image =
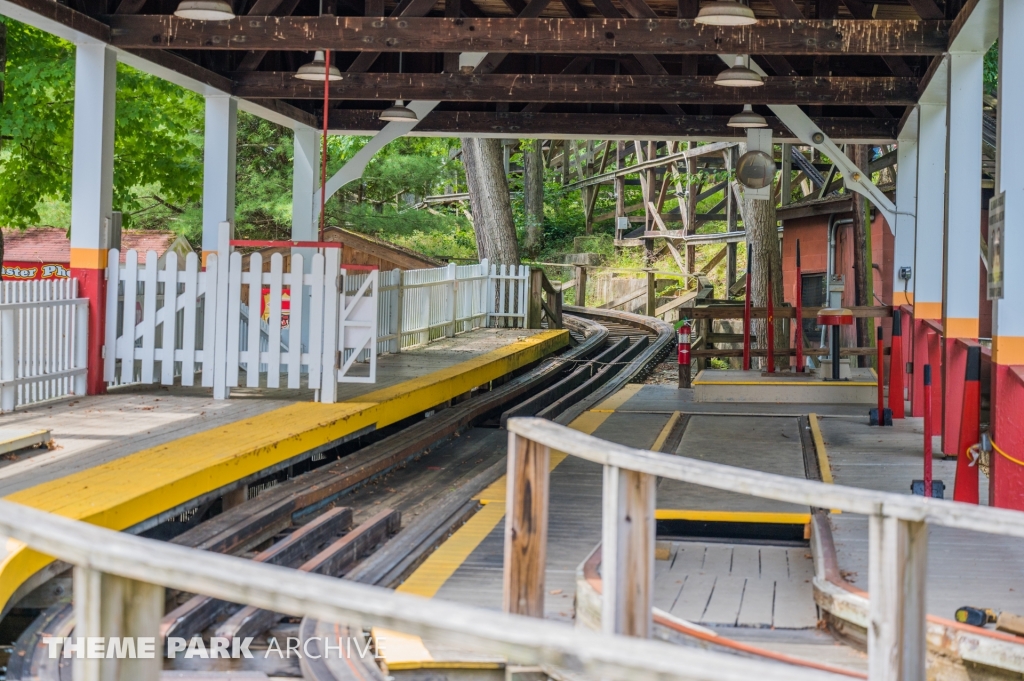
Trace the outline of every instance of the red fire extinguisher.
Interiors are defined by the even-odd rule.
[[[678,336],[677,340],[678,352],[679,378],[679,388],[691,388],[691,324],[690,320],[684,320],[682,324],[678,329]]]

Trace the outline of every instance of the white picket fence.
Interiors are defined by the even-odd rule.
[[[525,266],[492,265],[485,259],[479,264],[407,271],[395,270],[382,274],[382,302],[378,335],[382,343],[381,352],[396,352],[478,328],[492,326],[522,328],[526,326],[529,268]]]
[[[10,411],[19,406],[70,395],[85,395],[86,381],[88,341],[88,299],[77,297],[77,281],[69,279],[0,282],[0,411]]]

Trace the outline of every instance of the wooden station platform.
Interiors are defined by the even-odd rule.
[[[767,374],[757,370],[746,371],[733,369],[704,369],[693,379],[694,398],[695,402],[792,403],[815,404],[819,403],[836,404],[874,404],[877,400],[877,377],[873,369],[853,368],[851,379],[833,382],[821,380],[816,373],[799,374],[791,372]]]
[[[356,436],[418,414],[538,360],[568,344],[568,333],[560,330],[480,329],[400,354],[379,357],[376,384],[342,384],[336,404],[314,403],[308,391],[234,389],[230,400],[214,401],[207,390],[189,388],[133,387],[114,390],[108,394],[35,406],[2,416],[0,426],[51,430],[56,448],[0,461],[0,494],[10,500],[118,530],[139,529],[148,521],[180,512],[196,500]],[[35,582],[30,579],[51,562],[49,558],[10,541],[0,549],[0,610],[20,588],[22,593]]]

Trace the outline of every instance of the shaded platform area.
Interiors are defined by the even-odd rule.
[[[957,607],[967,605],[1024,614],[1024,579],[1020,568],[1024,563],[1024,544],[1004,537],[932,525],[929,529],[927,608],[929,614],[952,620]],[[911,480],[923,478],[923,418],[910,418],[895,421],[895,427],[882,429],[868,426],[865,420],[821,418],[820,426],[833,476],[837,484],[910,495]],[[832,514],[830,518],[839,568],[843,577],[855,587],[868,591],[868,518],[857,514]],[[933,462],[934,478],[943,480],[946,486],[946,499],[952,499],[956,462],[936,457]],[[982,473],[980,496],[983,505],[988,503],[988,481]]]
[[[739,402],[744,403],[778,402],[791,403],[873,404],[877,394],[877,377],[872,369],[854,368],[850,379],[837,381],[823,380],[816,372],[800,373],[783,372],[770,374],[755,370],[748,371],[732,369],[715,370],[707,369],[700,372],[693,381],[694,401],[701,403]]]
[[[196,500],[338,444],[350,438],[402,421],[537,361],[568,344],[568,332],[513,329],[481,329],[408,352],[379,358],[377,384],[347,384],[340,387],[338,404],[307,402],[308,396],[281,391],[237,390],[229,401],[215,401],[201,390],[157,387],[121,389],[106,395],[37,406],[3,417],[2,425],[51,429],[58,448],[0,466],[0,493],[13,501],[117,530],[141,527],[142,523],[181,512]],[[12,542],[0,551],[0,608],[20,587],[51,561]]]

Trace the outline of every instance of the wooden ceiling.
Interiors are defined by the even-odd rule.
[[[652,137],[677,129],[677,135],[718,137],[737,133],[723,124],[747,101],[768,116],[767,104],[799,104],[836,138],[891,139],[906,108],[917,100],[920,83],[935,58],[944,51],[964,0],[749,0],[760,23],[750,27],[708,27],[693,24],[701,0],[321,0],[307,0],[233,0],[238,18],[230,22],[196,22],[173,18],[176,0],[33,0],[11,1],[82,30],[83,25],[104,41],[246,99],[257,101],[307,125],[319,125],[323,114],[322,85],[291,78],[315,49],[330,48],[344,78],[330,87],[331,128],[375,129],[374,114],[395,99],[440,99],[442,103],[422,128],[431,134],[490,133],[537,136],[560,134],[599,135],[614,131],[623,136]],[[714,85],[714,76],[727,67],[718,54],[745,51],[769,74],[764,87],[739,89]],[[486,52],[489,56],[471,73],[459,70],[458,52]]]

